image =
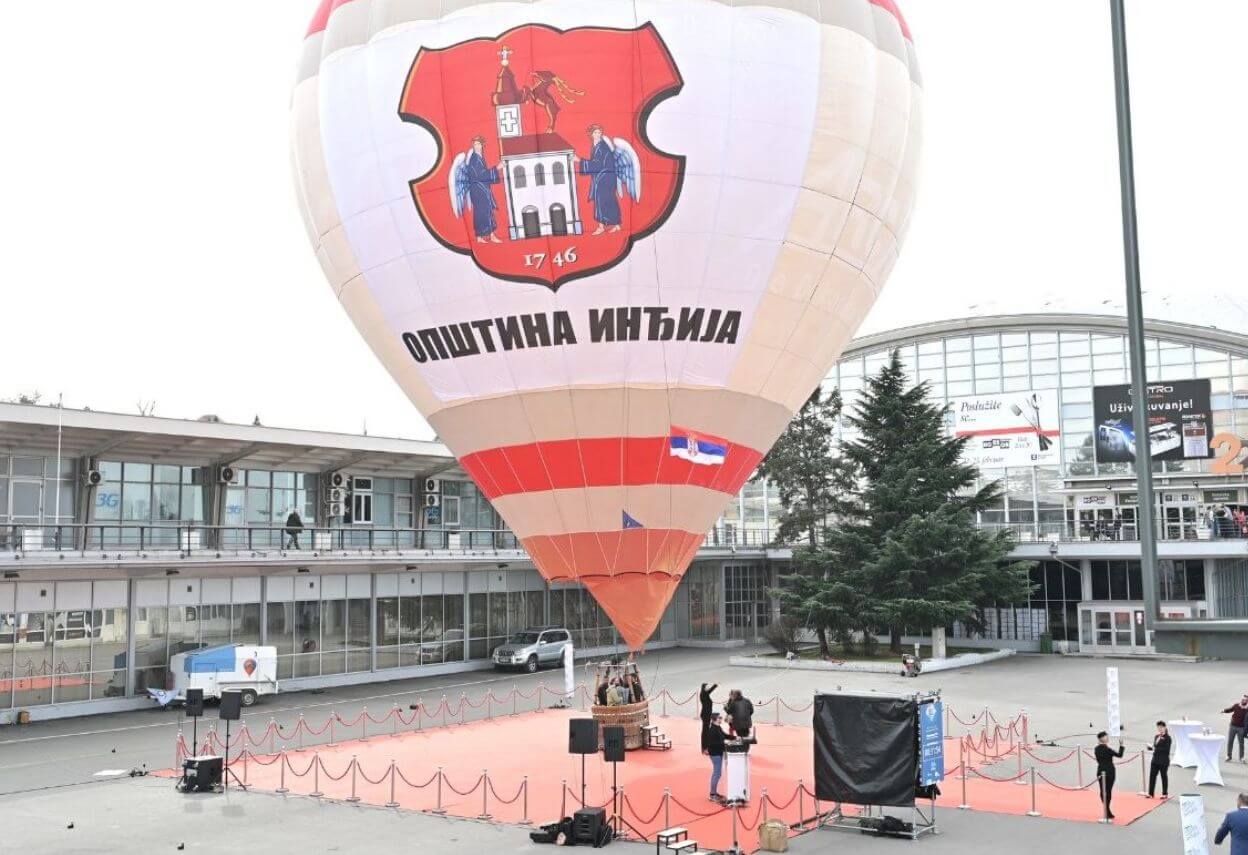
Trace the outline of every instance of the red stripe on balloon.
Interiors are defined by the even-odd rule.
[[[729,443],[723,464],[697,464],[670,454],[668,437],[606,438],[557,440],[503,447],[471,453],[461,459],[461,464],[489,499],[511,494],[592,487],[659,485],[690,485],[735,495],[761,462],[763,454],[751,448]]]
[[[550,581],[611,576],[632,573],[643,574],[658,573],[678,578],[683,573],[702,543],[704,534],[668,529],[631,529],[620,531],[594,532],[578,532],[560,535],[537,535],[521,539],[521,544]]]
[[[308,29],[307,36],[311,36],[326,30],[331,13],[341,6],[354,0],[321,0]],[[894,16],[898,22],[903,35],[907,40],[912,38],[907,24],[895,0],[868,0],[871,4],[880,7]]]

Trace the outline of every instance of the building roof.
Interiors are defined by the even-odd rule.
[[[556,153],[572,151],[572,146],[558,134],[552,133],[543,133],[518,137],[502,138],[500,147],[503,157],[518,156],[540,153]]]
[[[207,421],[120,414],[36,405],[0,403],[0,454],[17,452],[55,454],[60,416],[61,455],[66,458],[86,456],[129,461],[194,465],[231,465],[236,467],[318,472],[347,468],[357,471],[392,473],[400,477],[426,477],[434,474],[463,475],[450,451],[439,442],[422,441]]]

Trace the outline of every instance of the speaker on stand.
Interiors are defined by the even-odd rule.
[[[625,729],[621,726],[603,726],[602,730],[603,742],[603,754],[604,760],[612,764],[612,804],[611,833],[614,838],[622,836],[622,819],[620,815],[622,806],[619,801],[618,774],[618,764],[625,761]]]
[[[581,782],[581,805],[585,808],[586,796],[586,786],[585,759],[587,755],[598,753],[598,724],[593,718],[574,718],[569,720],[569,754],[580,754],[582,759]]]
[[[224,757],[223,787],[227,790],[229,778],[233,777],[240,786],[244,786],[237,776],[230,768],[230,722],[241,719],[241,692],[235,691],[226,691],[221,693],[218,718],[226,722],[226,731]]]
[[[192,719],[193,733],[191,752],[193,756],[198,754],[199,748],[197,740],[197,726],[198,718],[203,716],[204,712],[203,688],[187,688],[184,709],[185,716]]]

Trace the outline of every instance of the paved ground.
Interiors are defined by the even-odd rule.
[[[274,851],[323,852],[386,851],[388,843],[441,852],[525,852],[533,849],[524,830],[442,818],[253,793],[208,797],[175,796],[167,779],[98,777],[101,771],[171,766],[179,713],[152,711],[34,724],[0,731],[0,822],[7,850],[38,852],[176,851],[178,842],[193,851],[236,852]],[[766,671],[727,667],[728,651],[681,650],[647,654],[642,663],[652,696],[661,686],[684,698],[705,678],[761,698],[777,693],[795,701],[807,700],[814,691],[836,689],[903,691],[938,689],[963,718],[988,705],[1002,718],[1026,706],[1032,719],[1031,736],[1089,746],[1104,717],[1104,667],[1111,663],[1120,669],[1128,751],[1144,742],[1157,718],[1196,717],[1223,733],[1227,717],[1218,713],[1248,687],[1248,675],[1240,664],[1225,662],[1186,664],[1025,656],[990,665],[910,680],[883,675]],[[918,844],[932,852],[997,852],[1007,842],[1020,852],[1044,852],[1059,847],[1081,853],[1133,851],[1133,855],[1173,852],[1179,844],[1177,805],[1167,805],[1128,828],[1091,827],[1050,820],[942,810],[942,834]],[[422,698],[432,707],[444,692],[455,700],[461,691],[476,699],[489,689],[502,696],[514,685],[529,693],[542,681],[555,686],[559,675],[496,676],[487,672],[268,698],[251,716],[255,730],[263,730],[271,717],[289,728],[302,712],[318,725],[333,709],[350,721],[364,705],[375,715]],[[1232,805],[1237,790],[1248,790],[1248,765],[1223,766],[1227,788],[1203,787],[1212,827]],[[854,851],[871,852],[897,843],[822,830],[793,842],[792,852],[815,852],[852,842]],[[1172,770],[1172,792],[1192,791],[1191,771]],[[1136,786],[1129,773],[1122,773],[1120,787]],[[806,716],[788,715],[795,724]]]

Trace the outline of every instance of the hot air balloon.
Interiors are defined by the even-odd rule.
[[[255,659],[252,658],[244,659],[243,668],[247,676],[251,677],[257,667],[257,663]]]
[[[530,2],[323,0],[306,35],[292,104],[293,152],[299,201],[313,246],[337,298],[375,353],[513,530],[547,580],[578,580],[590,590],[633,650],[651,635],[706,532],[840,354],[879,293],[897,257],[915,198],[921,90],[910,34],[893,0],[801,0],[736,6],[720,0],[537,0]]]

